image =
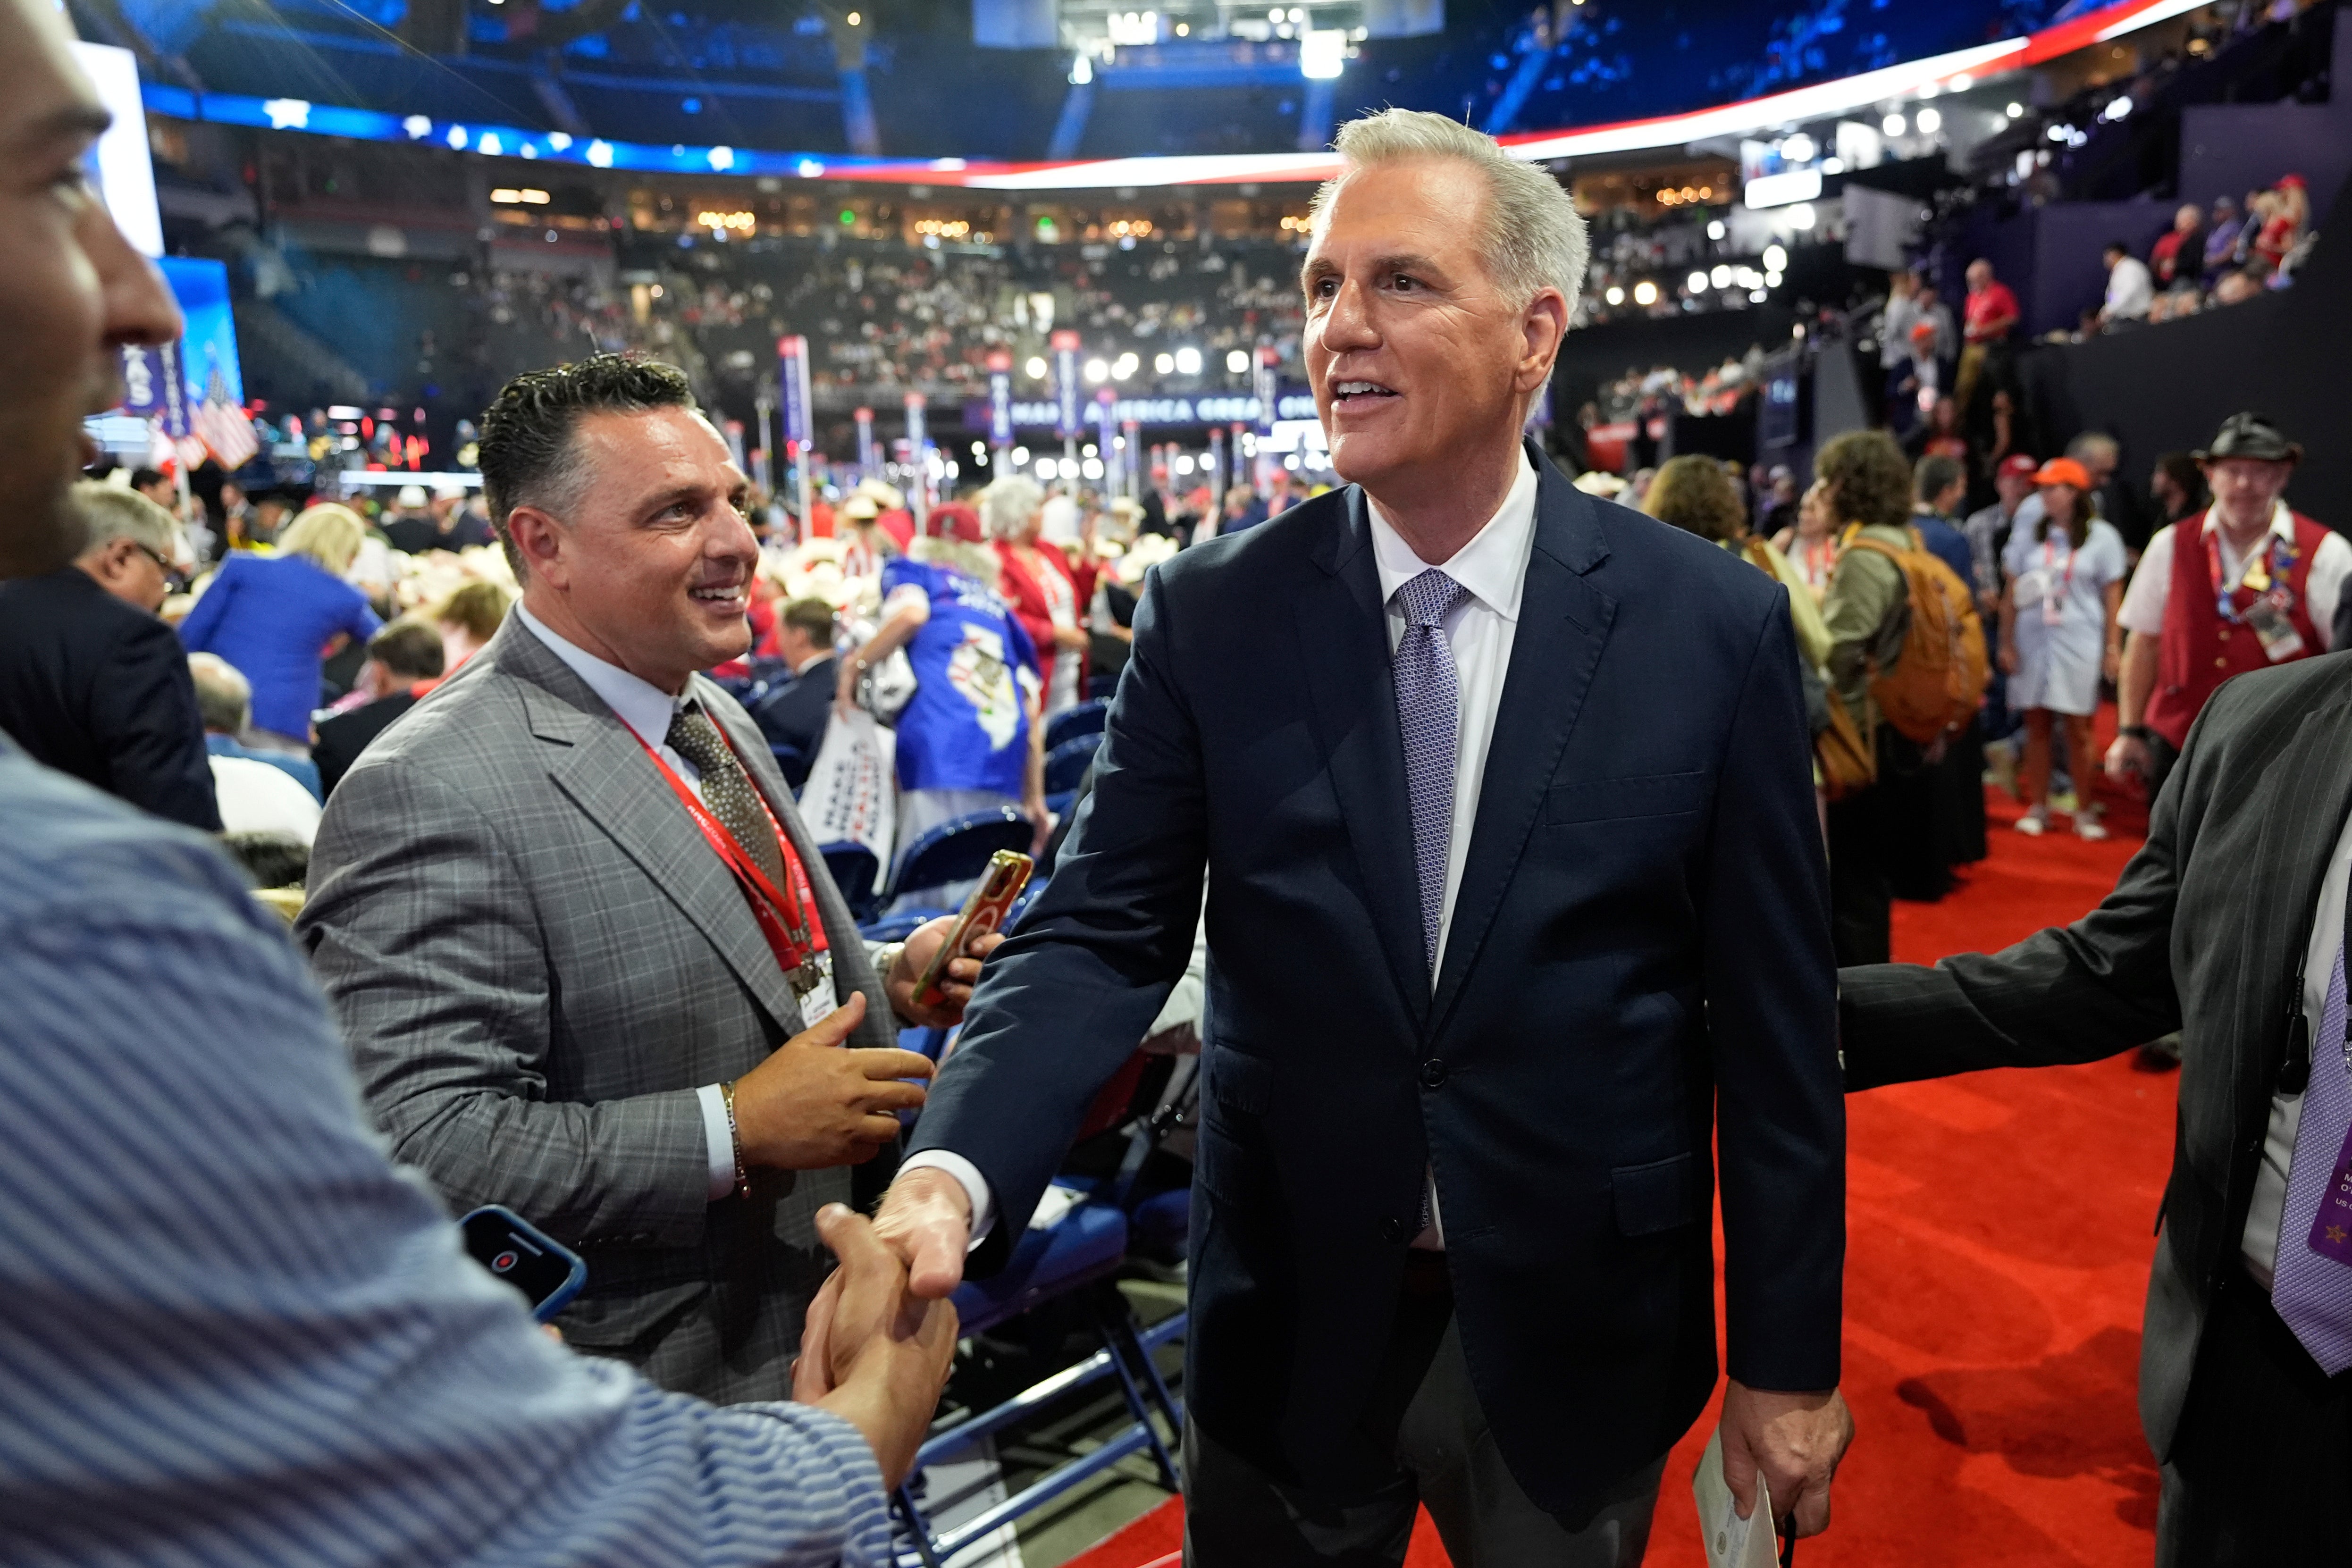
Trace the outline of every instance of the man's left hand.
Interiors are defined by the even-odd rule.
[[[965,944],[963,955],[952,958],[946,967],[937,1005],[919,1006],[914,996],[918,984],[954,925],[954,916],[940,916],[919,926],[909,935],[885,979],[886,992],[897,1015],[910,1027],[948,1028],[960,1023],[981,973],[982,962],[1004,940],[1003,933],[990,932]]]
[[[1758,1472],[1765,1476],[1776,1514],[1793,1515],[1798,1536],[1821,1533],[1830,1523],[1830,1490],[1832,1475],[1854,1434],[1851,1414],[1837,1390],[1790,1393],[1753,1390],[1734,1379],[1727,1384],[1722,1416],[1724,1470],[1742,1518],[1753,1512]]]

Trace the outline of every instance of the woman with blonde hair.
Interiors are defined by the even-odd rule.
[[[283,749],[308,752],[311,713],[321,705],[320,654],[331,640],[347,636],[364,643],[383,625],[366,597],[346,580],[366,538],[365,526],[349,507],[329,502],[305,509],[284,529],[274,556],[235,552],[223,562],[180,626],[182,643],[191,653],[215,653],[246,676],[251,686],[254,740]]]

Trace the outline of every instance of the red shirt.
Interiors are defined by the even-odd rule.
[[[1995,279],[1982,289],[1968,295],[1965,306],[1965,337],[1971,342],[1995,340],[2005,337],[2017,322],[2020,313],[2016,296],[2003,284]]]

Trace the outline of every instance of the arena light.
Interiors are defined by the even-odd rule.
[[[1709,285],[1709,275],[1703,271],[1694,270],[1685,280],[1687,292],[1696,294],[1706,291]]]
[[[2012,101],[2007,104],[2005,110],[2006,116],[2012,120],[2021,118],[2025,112],[2024,107],[2021,102]]]
[[[1633,299],[1637,305],[1646,307],[1656,304],[1659,295],[1658,286],[1653,281],[1644,279],[1636,285],[1633,291]]]
[[[1785,272],[1790,256],[1784,246],[1776,243],[1766,246],[1760,258],[1765,271],[1771,273]]]
[[[1013,447],[1009,455],[1010,462],[1017,467],[1028,465],[1030,455],[1029,449],[1023,445]]]
[[[1727,264],[1717,264],[1707,275],[1707,280],[1714,287],[1720,289],[1727,287],[1732,283],[1733,270]]]
[[[1195,347],[1186,346],[1178,349],[1173,356],[1177,373],[1187,376],[1196,376],[1202,371],[1202,361],[1201,351]]]
[[[1720,241],[1725,238],[1727,231],[1725,224],[1720,219],[1709,221],[1706,233],[1710,241]]]
[[[1080,473],[1084,478],[1090,481],[1099,481],[1104,476],[1104,465],[1097,457],[1087,457],[1080,464]]]
[[[1163,376],[1172,374],[1175,370],[1175,358],[1173,354],[1163,351],[1155,355],[1153,366],[1156,374]]]
[[[1885,135],[1892,138],[1905,136],[1907,127],[1905,116],[1900,113],[1890,113],[1882,120],[1882,130]]]
[[[1787,214],[1787,220],[1792,228],[1801,231],[1811,231],[1815,225],[1818,216],[1815,209],[1809,202],[1793,206]]]
[[[1110,368],[1108,362],[1097,357],[1087,361],[1083,372],[1085,381],[1090,384],[1100,384],[1110,378]]]
[[[1123,382],[1130,378],[1140,367],[1139,356],[1130,351],[1121,353],[1111,367],[1112,379]]]
[[[1916,115],[1916,124],[1921,134],[1932,135],[1939,131],[1942,124],[1940,111],[1931,107],[1922,107]]]
[[[1194,459],[1188,454],[1179,454],[1173,459],[1171,465],[1172,471],[1179,476],[1189,476],[1194,471]]]
[[[1622,287],[1612,284],[1607,287],[1604,293],[1605,303],[1612,307],[1622,306],[1625,298],[1625,291]]]
[[[1333,79],[1343,74],[1346,59],[1347,33],[1343,30],[1336,29],[1309,29],[1303,34],[1298,49],[1300,74],[1307,79]]]
[[[1237,374],[1245,373],[1250,368],[1248,353],[1244,350],[1235,349],[1228,352],[1226,359],[1226,369],[1229,373]]]
[[[1030,379],[1042,381],[1046,378],[1048,368],[1047,361],[1041,356],[1032,356],[1024,363],[1024,371]]]
[[[1504,143],[1514,156],[1538,162],[1680,147],[1720,137],[1770,135],[1781,128],[1920,98],[1930,86],[1954,90],[1998,73],[2037,65],[2195,10],[2201,0],[2117,0],[2038,32],[1683,114],[1565,131],[1515,134]],[[846,156],[835,159],[798,152],[731,150],[730,176],[793,174],[896,184],[947,183],[975,189],[1049,191],[1321,181],[1337,170],[1332,152],[1209,154],[1015,164],[985,161],[944,172],[927,160]],[[435,141],[464,151],[488,131],[510,149],[543,144],[550,159],[637,172],[709,174],[710,147],[594,141],[577,150],[569,137],[509,127],[475,127],[321,103],[313,105],[298,132],[383,141]],[[269,129],[265,98],[200,92],[150,81],[140,89],[151,115]]]
[[[1758,210],[1819,199],[1823,194],[1823,175],[1818,168],[1803,168],[1758,177],[1748,182],[1743,193],[1743,203],[1749,209]]]
[[[1786,162],[1799,164],[1811,163],[1818,152],[1817,144],[1810,135],[1801,132],[1791,136],[1782,144],[1781,156]]]

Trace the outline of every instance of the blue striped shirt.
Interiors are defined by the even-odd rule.
[[[213,845],[37,765],[0,737],[0,1559],[13,1564],[850,1564],[874,1568],[890,1562],[887,1505],[874,1456],[851,1425],[823,1410],[781,1403],[719,1408],[656,1388],[622,1365],[572,1355],[539,1333],[520,1296],[474,1264],[424,1181],[393,1166],[369,1126],[323,1005],[290,944]]]

